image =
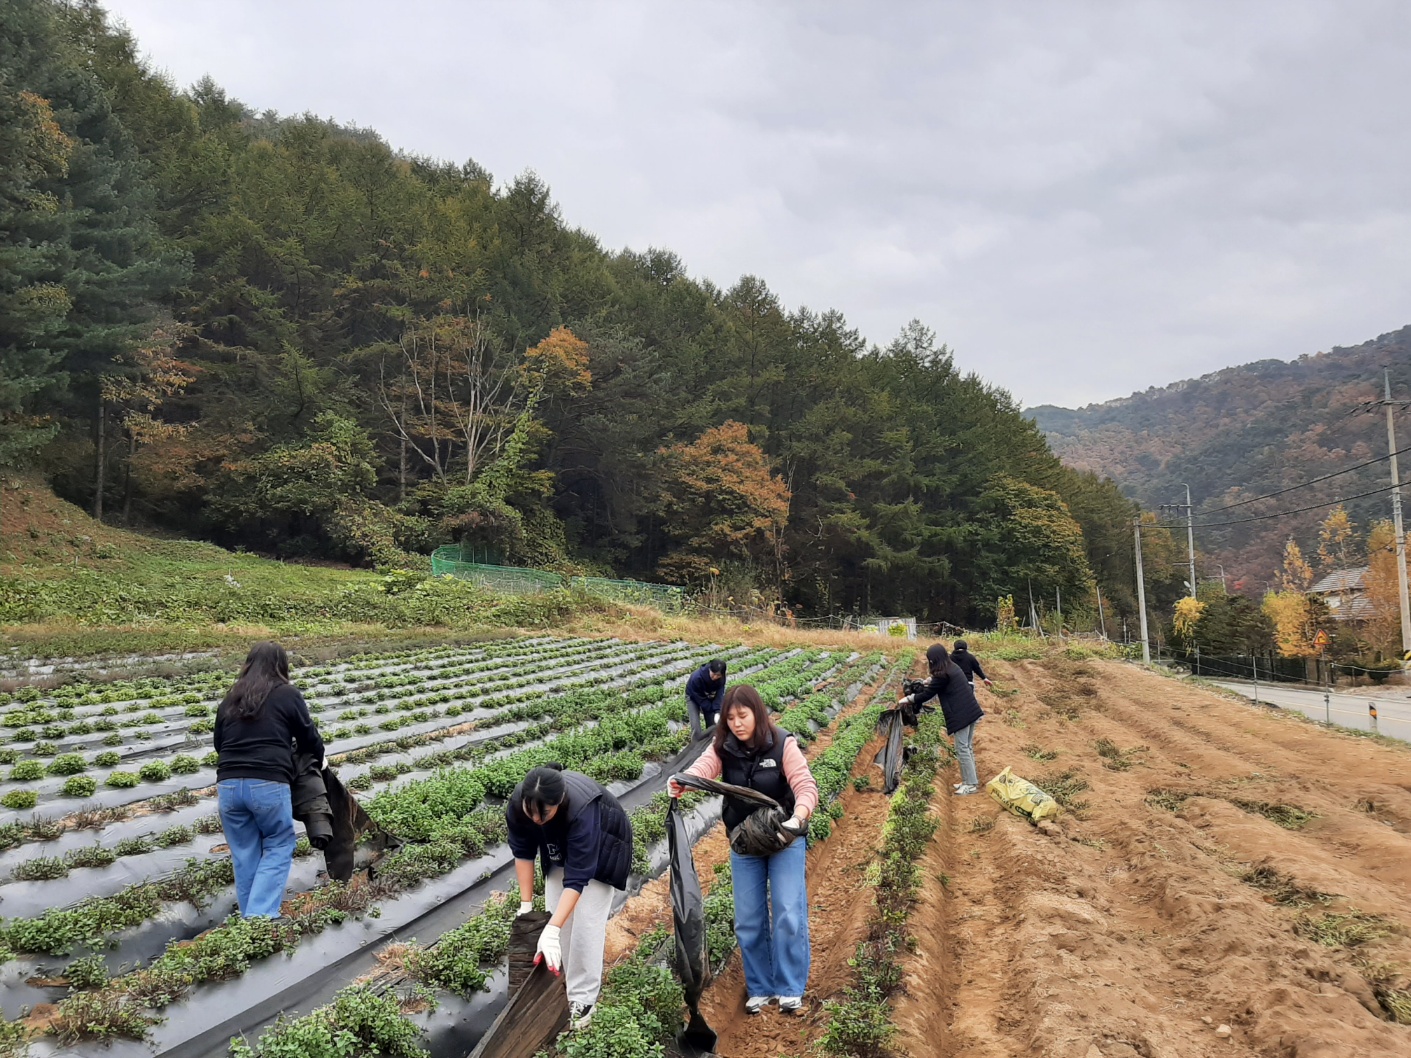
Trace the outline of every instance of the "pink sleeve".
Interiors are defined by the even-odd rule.
[[[783,765],[785,776],[794,794],[796,811],[800,809],[806,809],[810,817],[816,809],[819,801],[817,784],[795,739],[789,738],[786,743],[783,756]]]
[[[693,765],[686,769],[685,774],[714,780],[720,778],[723,768],[721,760],[713,745],[707,747]]]

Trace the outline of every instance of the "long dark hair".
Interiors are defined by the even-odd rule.
[[[948,672],[952,665],[949,654],[943,644],[937,643],[928,648],[926,656],[930,672],[933,677],[938,677]]]
[[[562,805],[567,795],[562,764],[551,763],[531,769],[523,781],[520,809],[531,821],[542,820],[548,809]]]
[[[744,748],[751,752],[757,752],[769,745],[771,735],[776,741],[779,735],[759,694],[753,686],[746,684],[739,684],[728,688],[716,725],[713,744],[718,754],[722,750],[728,737],[734,737],[726,722],[734,709],[748,709],[754,714],[755,722],[754,734]]]
[[[235,682],[218,707],[218,715],[230,719],[251,720],[259,716],[270,693],[276,688],[290,683],[288,656],[283,647],[274,642],[261,642],[251,648]]]

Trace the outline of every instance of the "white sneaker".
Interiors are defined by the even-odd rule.
[[[792,997],[780,997],[779,1001],[779,1005],[781,1013],[792,1014],[799,1014],[803,1013],[803,996],[794,996]]]
[[[587,1028],[592,1018],[593,1005],[575,1002],[570,1004],[568,1021],[571,1030],[578,1031]]]
[[[953,784],[953,791],[957,792],[961,790],[966,784],[964,782],[961,782]]]
[[[770,996],[752,996],[747,999],[745,1007],[747,1015],[756,1015],[760,1013],[764,1007],[770,1003],[775,997]]]
[[[978,785],[962,785],[954,791],[957,796],[968,796],[978,793]]]

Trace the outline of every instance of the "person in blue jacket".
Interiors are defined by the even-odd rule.
[[[726,685],[727,663],[720,659],[714,659],[698,669],[688,680],[686,686],[687,705],[693,740],[701,737],[717,722],[721,704],[724,700]]]
[[[532,769],[510,795],[506,808],[508,843],[514,858],[521,899],[519,915],[532,911],[535,857],[539,858],[544,877],[546,905],[552,917],[540,936],[535,962],[544,961],[553,973],[564,972],[572,1029],[587,1027],[602,986],[606,924],[617,892],[625,889],[630,874],[633,846],[631,821],[613,794],[588,776],[551,764]]]
[[[951,658],[943,644],[934,644],[926,651],[930,675],[923,690],[899,699],[898,706],[918,706],[934,697],[939,698],[948,733],[952,736],[963,780],[955,786],[955,794],[963,796],[978,793],[978,779],[973,746],[975,726],[984,714],[976,699],[974,690],[965,673]]]

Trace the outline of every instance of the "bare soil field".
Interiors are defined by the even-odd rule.
[[[975,739],[982,780],[1005,766],[1069,797],[1072,807],[1053,827],[1035,828],[984,798],[943,798],[944,827],[930,855],[922,901],[913,918],[919,949],[895,1014],[898,1051],[941,1058],[1131,1058],[1193,1058],[1210,1055],[1316,1058],[1411,1055],[1411,1025],[1390,1022],[1411,984],[1411,747],[1390,746],[1334,731],[1129,666],[1097,661],[1046,661],[994,666],[1009,697],[984,696],[988,716]]]

